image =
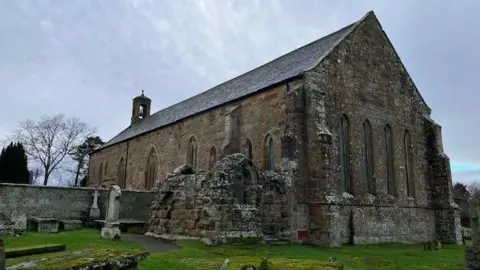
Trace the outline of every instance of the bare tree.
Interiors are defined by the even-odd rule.
[[[470,184],[469,184],[467,188],[468,191],[471,197],[478,199],[480,198],[480,183],[478,182],[474,182]]]
[[[85,140],[88,136],[92,135],[95,130],[94,128],[74,117],[67,118],[62,113],[57,115],[41,117],[39,121],[27,120],[20,123],[20,129],[16,131],[14,135],[15,139],[23,143],[25,150],[30,157],[41,165],[44,172],[43,185],[47,185],[49,178],[66,156]]]
[[[34,167],[31,171],[31,172],[33,175],[33,183],[31,184],[37,185],[39,182],[40,177],[44,175],[44,172],[42,168],[40,167]]]

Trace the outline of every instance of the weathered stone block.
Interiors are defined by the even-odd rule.
[[[29,226],[31,230],[36,230],[37,232],[50,233],[54,233],[58,232],[59,224],[59,223],[58,219],[52,218],[34,218],[36,217],[29,219]]]
[[[107,228],[107,227],[102,228],[101,233],[101,237],[104,238],[113,240],[117,240],[121,239],[121,232],[119,227],[115,226]]]

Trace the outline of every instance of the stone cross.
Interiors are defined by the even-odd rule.
[[[479,218],[480,212],[480,201],[476,199],[472,199],[470,202],[470,225],[472,233],[472,245],[479,245],[480,243],[480,222]]]
[[[480,258],[480,223],[479,219],[480,213],[480,200],[476,199],[471,199],[469,203],[470,205],[470,224],[472,236],[472,241],[471,245],[466,247],[465,252],[465,269],[472,270],[480,270],[480,260],[476,258]]]
[[[98,190],[94,190],[96,191],[92,194],[93,198],[93,202],[91,207],[94,208],[98,208],[98,200],[99,194]]]
[[[112,185],[109,189],[107,199],[108,199],[106,209],[106,222],[115,223],[113,222],[118,222],[120,210],[120,203],[121,191],[120,187],[116,185]]]
[[[93,202],[90,208],[89,215],[89,219],[93,220],[95,219],[99,219],[100,217],[100,211],[98,205],[98,200],[99,194],[98,190],[94,190],[96,191],[92,194],[93,198]]]
[[[121,233],[119,227],[120,202],[121,194],[121,188],[117,185],[112,185],[109,189],[107,195],[107,199],[105,215],[104,227],[102,228],[101,235],[103,238],[116,239],[120,239]]]

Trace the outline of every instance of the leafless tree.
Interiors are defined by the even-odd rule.
[[[31,184],[38,185],[39,183],[39,181],[40,177],[44,175],[44,171],[43,170],[41,167],[34,167],[31,171],[33,175],[33,183]]]
[[[26,152],[29,157],[41,165],[44,172],[43,177],[43,185],[47,185],[50,177],[67,155],[88,137],[94,133],[95,129],[87,124],[74,117],[67,118],[62,114],[41,117],[37,122],[29,119],[20,123],[20,129],[14,133],[14,138],[23,144]]]
[[[470,183],[467,187],[467,189],[471,197],[478,199],[480,199],[480,183],[478,182],[472,182],[474,183]]]

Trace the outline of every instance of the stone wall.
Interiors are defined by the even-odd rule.
[[[210,149],[214,147],[218,158],[225,154],[236,152],[245,153],[245,145],[247,138],[252,144],[253,163],[259,167],[263,167],[265,155],[265,141],[267,134],[274,138],[275,158],[278,162],[281,158],[281,136],[285,128],[285,101],[286,85],[280,85],[238,101],[232,102],[192,117],[187,118],[182,121],[116,145],[101,150],[91,155],[89,181],[88,186],[100,185],[98,172],[101,164],[107,164],[107,169],[103,176],[105,185],[113,184],[118,177],[119,160],[127,160],[126,188],[139,189],[146,189],[145,179],[148,154],[153,148],[157,156],[156,179],[163,179],[178,166],[186,163],[187,147],[189,140],[193,136],[198,144],[197,155],[198,169],[208,170]],[[234,132],[236,136],[228,136]],[[125,108],[128,112],[132,108]]]
[[[224,242],[231,238],[262,237],[266,234],[273,237],[290,237],[290,210],[292,206],[289,199],[291,195],[287,179],[273,172],[259,172],[244,155],[236,153],[225,157],[216,163],[210,171],[202,171],[194,172],[189,166],[185,165],[177,169],[174,174],[169,175],[164,181],[159,182],[157,193],[149,221],[149,234],[157,235],[165,238],[174,237],[197,237],[210,242]]]
[[[349,243],[352,236],[354,244],[384,243],[409,243],[424,242],[435,238],[434,214],[430,209],[410,207],[400,207],[383,205],[385,206],[342,207],[339,223],[341,228],[340,243]]]
[[[95,189],[91,188],[76,188],[66,187],[38,186],[11,184],[0,184],[0,229],[12,223],[16,216],[24,214],[28,217],[67,219],[84,220],[88,215],[89,209],[93,201],[93,193]],[[122,190],[121,209],[120,218],[125,219],[131,218],[139,220],[147,221],[148,217],[150,204],[153,200],[153,193],[145,191],[126,190]],[[101,218],[104,218],[106,189],[98,189],[100,194],[98,203],[101,213]]]
[[[310,213],[309,218],[310,242],[335,246],[344,243],[374,243],[380,241],[420,242],[430,238],[453,239],[456,234],[454,211],[447,210],[441,215],[432,209],[432,196],[449,198],[449,182],[447,169],[434,175],[429,170],[436,161],[437,171],[450,166],[447,161],[429,157],[424,118],[430,116],[430,109],[421,96],[374,14],[370,13],[318,66],[306,74],[307,115],[312,119],[308,135],[310,149],[321,149],[321,151],[308,151],[309,169],[308,173],[309,203]],[[346,116],[348,125],[349,187],[344,191],[341,180],[340,151],[340,118]],[[364,122],[371,127],[373,171],[371,184],[373,188],[367,191],[364,133]],[[393,153],[393,174],[387,172],[386,127],[391,130]],[[411,143],[406,147],[411,150],[410,163],[406,162],[404,139],[406,129],[410,133]],[[430,183],[436,181],[443,177],[440,186],[444,189],[434,194]],[[374,237],[371,233],[379,230],[384,233],[384,237]],[[407,165],[411,168],[411,174],[407,182],[406,171]],[[453,233],[446,238],[442,237],[448,232]],[[390,192],[388,178],[392,182]],[[450,209],[447,202],[444,209]],[[410,185],[410,194],[406,191]]]

